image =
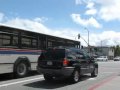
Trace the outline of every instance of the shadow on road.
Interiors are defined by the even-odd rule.
[[[30,83],[28,84],[23,85],[25,86],[35,88],[48,89],[56,89],[61,87],[65,87],[71,85],[72,85],[74,84],[69,81],[71,80],[66,79],[64,80],[56,80],[50,81],[48,82],[44,80]],[[84,77],[83,75],[78,83],[86,80],[90,78],[90,76],[86,75]]]
[[[5,81],[14,79],[13,74],[11,73],[7,73],[5,74],[0,74],[0,81]]]
[[[49,89],[55,89],[60,87],[64,87],[65,86],[70,85],[70,83],[63,80],[64,81],[54,81],[48,82],[44,80],[40,81],[39,81],[31,83],[25,85],[23,86],[33,87],[31,88],[36,88]]]
[[[17,78],[14,78],[13,74],[12,73],[0,74],[0,81],[7,81],[7,80],[12,80]],[[30,74],[27,76],[26,77],[30,77],[39,74],[35,71],[30,72]],[[24,78],[25,78],[25,77]]]

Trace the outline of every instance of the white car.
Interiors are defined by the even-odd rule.
[[[114,61],[120,61],[120,56],[116,56],[114,59]]]
[[[98,56],[100,57],[96,58],[96,61],[108,61],[108,57],[106,56]]]

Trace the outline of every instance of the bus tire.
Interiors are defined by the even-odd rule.
[[[27,76],[29,71],[29,66],[27,62],[25,61],[21,61],[17,63],[14,68],[14,73],[16,78],[21,78]]]

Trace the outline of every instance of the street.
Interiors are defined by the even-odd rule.
[[[69,81],[63,80],[58,81],[58,80],[50,82],[46,82],[44,79],[42,75],[40,75],[32,74],[31,76],[23,78],[18,79],[14,79],[9,76],[7,75],[9,74],[1,75],[0,76],[0,90],[101,90],[100,88],[103,86],[107,85],[107,83],[111,81],[116,77],[120,75],[120,61],[110,61],[106,62],[98,62],[99,66],[99,73],[97,77],[93,78],[89,77],[91,76],[89,75],[82,76],[79,82],[74,84],[70,83]],[[104,90],[103,88],[102,90]]]

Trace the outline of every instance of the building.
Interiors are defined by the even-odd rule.
[[[108,56],[109,61],[110,60],[114,58],[114,48],[113,47],[103,46],[104,47],[96,46],[90,46],[89,48],[87,47],[82,48],[84,49],[89,53],[91,54],[89,55],[96,56]]]

